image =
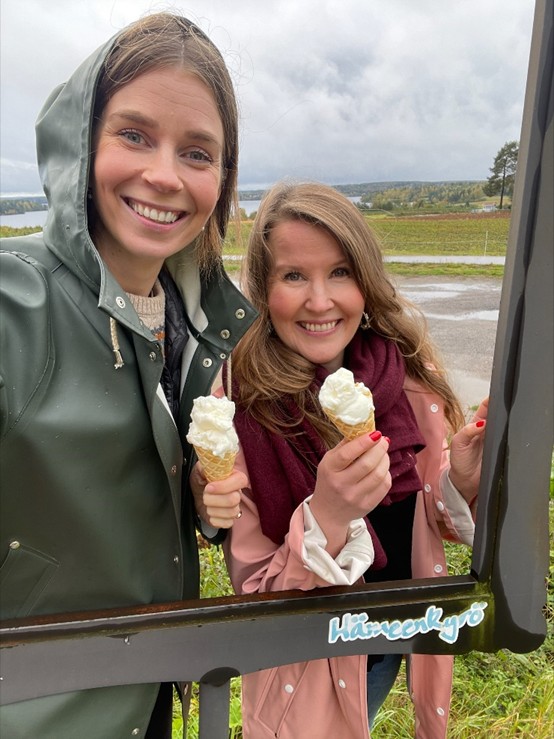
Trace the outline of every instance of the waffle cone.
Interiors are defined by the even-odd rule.
[[[202,465],[206,479],[210,482],[227,478],[232,473],[237,452],[230,452],[222,457],[216,455],[209,450],[198,447],[195,448],[198,458]]]
[[[366,421],[353,425],[347,424],[337,417],[327,412],[328,417],[336,427],[342,434],[346,440],[350,441],[364,434],[369,434],[375,430],[375,425],[374,412],[372,412]]]

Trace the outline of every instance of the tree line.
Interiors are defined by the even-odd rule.
[[[0,215],[13,215],[27,212],[42,211],[47,209],[47,200],[45,196],[28,196],[24,197],[0,198]]]

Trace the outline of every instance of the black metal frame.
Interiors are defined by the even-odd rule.
[[[537,0],[507,257],[493,367],[491,395],[471,575],[342,588],[336,587],[302,593],[295,591],[245,597],[240,596],[122,609],[3,621],[0,630],[0,702],[7,703],[79,689],[146,682],[189,681],[200,682],[200,737],[225,737],[228,732],[229,679],[234,676],[277,665],[323,657],[362,653],[463,653],[471,650],[528,652],[538,648],[545,638],[545,580],[548,570],[548,490],[553,439],[554,336],[553,189],[554,177],[553,4],[547,0]],[[411,633],[415,618],[428,625],[427,633],[412,633],[397,641],[382,634],[368,638],[329,643],[330,623],[344,624],[345,615],[366,616],[370,622],[399,630],[398,621]],[[438,627],[449,615],[471,615],[450,642],[444,640]]]

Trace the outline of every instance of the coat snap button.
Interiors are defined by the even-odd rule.
[[[424,485],[424,491],[428,493],[431,492],[431,485],[427,483],[427,484]]]
[[[122,309],[126,307],[126,302],[124,298],[120,296],[117,296],[115,300],[117,306]]]
[[[177,471],[177,465],[173,465],[170,470],[171,475],[174,476],[176,475]]]
[[[441,501],[437,501],[436,505],[437,505],[438,510],[442,512],[442,510],[443,512],[445,507],[444,505]]]
[[[436,564],[434,567],[434,570],[436,574],[442,573],[443,569],[443,568],[440,564]]]
[[[131,733],[133,736],[137,736],[140,732],[140,729],[138,728],[134,728]]]
[[[15,550],[19,548],[21,546],[19,541],[15,540],[12,540],[9,545],[10,549]]]
[[[230,336],[230,331],[227,329],[223,329],[220,333],[221,338],[226,339],[228,339]]]
[[[338,683],[339,687],[344,688],[346,688],[346,684],[344,680],[343,679],[339,679]]]
[[[436,711],[439,716],[444,716],[445,714],[445,710],[441,707],[437,707]]]
[[[235,313],[235,317],[240,320],[244,318],[245,317],[245,313],[244,309],[237,309]]]
[[[157,359],[157,355],[156,352],[152,351],[149,353],[149,357],[151,361],[155,361]]]
[[[289,693],[289,694],[293,693],[294,689],[294,687],[290,684],[286,684],[284,687],[285,692]]]
[[[439,409],[438,405],[434,403],[430,406],[431,413],[437,413]]]

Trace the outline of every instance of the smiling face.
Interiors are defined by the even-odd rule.
[[[193,241],[198,235],[216,206],[222,178],[223,127],[211,90],[193,74],[178,68],[162,68],[145,73],[119,89],[107,103],[96,131],[92,191],[97,217],[92,233],[93,241],[109,269],[127,292],[144,295],[149,293],[165,259]]]
[[[348,262],[337,240],[324,228],[297,220],[288,220],[280,223],[271,230],[268,241],[273,263],[269,274],[268,293],[269,314],[275,331],[284,344],[312,363],[322,365],[332,372],[342,366],[344,351],[358,329],[364,308],[364,298],[358,286]]]

